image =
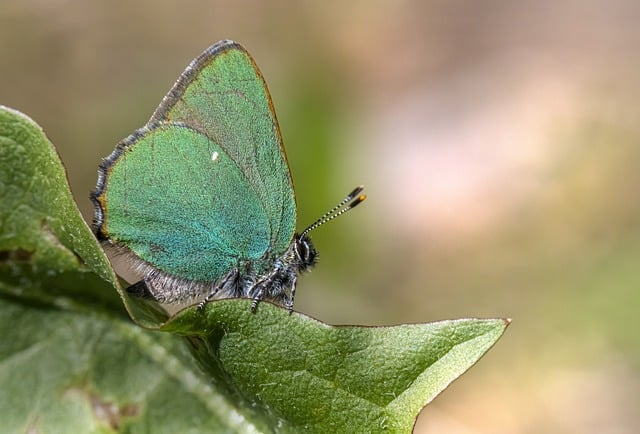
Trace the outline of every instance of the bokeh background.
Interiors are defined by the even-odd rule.
[[[297,191],[300,227],[310,223],[358,183],[366,184],[369,200],[350,214],[316,231],[313,238],[322,255],[320,265],[300,283],[296,309],[331,323],[388,324],[466,317],[511,317],[514,323],[493,350],[422,412],[416,433],[636,433],[640,422],[640,199],[640,3],[632,1],[327,1],[156,1],[6,0],[0,3],[0,103],[23,111],[38,121],[58,148],[82,212],[89,221],[93,212],[87,195],[95,184],[97,166],[120,139],[144,124],[186,64],[214,41],[230,37],[243,43],[254,56],[266,77],[276,106]]]

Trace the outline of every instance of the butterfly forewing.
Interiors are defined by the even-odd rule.
[[[221,147],[242,172],[264,208],[270,227],[270,239],[274,253],[282,253],[290,244],[295,230],[296,212],[294,193],[290,174],[275,113],[265,81],[252,58],[241,45],[231,41],[223,41],[209,48],[189,66],[166,97],[152,118],[151,122],[160,121],[181,122],[205,134]]]

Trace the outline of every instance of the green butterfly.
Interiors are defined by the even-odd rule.
[[[364,187],[357,187],[342,202],[300,233],[295,233],[296,209],[294,190],[273,105],[264,79],[248,52],[236,42],[224,40],[210,47],[186,68],[146,125],[122,141],[100,166],[97,186],[91,197],[95,206],[94,228],[98,238],[125,255],[141,278],[127,289],[133,294],[154,299],[162,303],[203,303],[216,298],[245,297],[252,298],[254,310],[260,300],[270,300],[292,311],[298,275],[316,264],[317,254],[308,232],[360,204],[366,197],[360,194]]]

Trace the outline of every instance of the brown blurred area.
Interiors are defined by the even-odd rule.
[[[365,184],[369,200],[349,215],[316,231],[313,238],[321,254],[320,264],[299,286],[296,309],[331,323],[388,324],[466,317],[511,317],[514,321],[502,340],[473,368],[423,411],[415,431],[421,433],[636,433],[640,419],[640,266],[640,74],[640,3],[629,1],[374,1],[328,2],[197,1],[185,2],[151,1],[5,0],[0,5],[0,103],[23,111],[41,125],[58,148],[80,207],[88,221],[93,213],[87,196],[95,184],[97,166],[119,140],[144,124],[187,62],[216,40],[228,38],[242,42],[254,56],[268,81],[280,122],[297,191],[300,226],[306,226],[357,184]]]

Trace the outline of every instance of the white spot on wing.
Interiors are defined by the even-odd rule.
[[[212,162],[216,161],[218,159],[219,153],[216,151],[215,150],[212,154],[211,159]]]

